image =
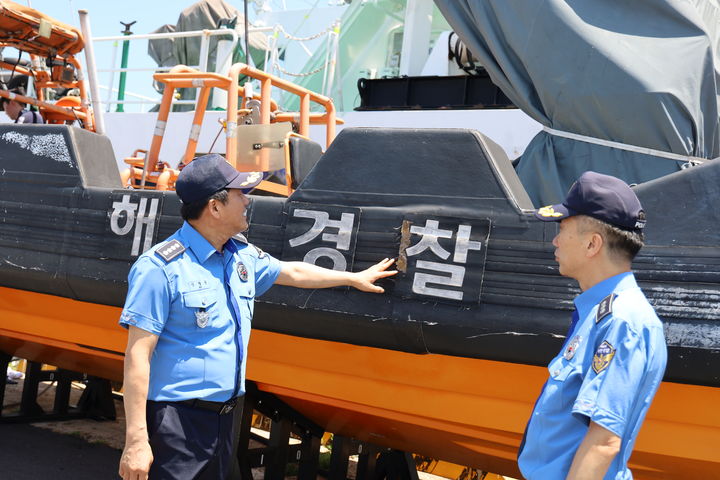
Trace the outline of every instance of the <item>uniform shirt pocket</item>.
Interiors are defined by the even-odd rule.
[[[218,317],[217,306],[217,293],[214,289],[206,288],[204,289],[185,292],[181,294],[184,307],[186,308],[191,317],[191,321],[195,323],[200,328],[204,328],[210,324]]]
[[[554,409],[561,411],[567,411],[569,412],[576,398],[582,383],[582,372],[580,366],[572,362],[561,360],[552,364],[548,367],[551,379],[555,387],[555,394],[550,406]]]
[[[254,298],[255,292],[254,284],[249,282],[241,282],[232,288],[234,294],[239,297]]]

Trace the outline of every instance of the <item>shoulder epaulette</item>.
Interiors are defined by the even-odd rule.
[[[246,237],[243,235],[239,233],[232,237],[233,239],[245,244],[247,244],[249,243]]]
[[[596,316],[596,324],[600,322],[604,318],[612,313],[612,308],[614,300],[617,296],[614,292],[603,299],[598,305]]]
[[[169,262],[184,252],[187,249],[176,239],[174,239],[157,248],[155,252],[156,254],[165,260],[165,262]]]

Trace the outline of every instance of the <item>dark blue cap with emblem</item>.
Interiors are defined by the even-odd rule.
[[[577,215],[586,215],[628,231],[641,231],[645,226],[645,214],[638,198],[629,186],[623,181],[615,177],[594,172],[588,171],[580,176],[570,189],[565,199],[561,204],[551,205],[539,209],[534,213],[538,219],[545,221],[560,221],[566,218]]]
[[[182,202],[188,204],[204,199],[225,188],[232,188],[241,189],[245,194],[261,182],[263,177],[261,172],[240,172],[233,168],[220,154],[209,154],[197,158],[191,162],[180,172],[175,185],[176,191]]]

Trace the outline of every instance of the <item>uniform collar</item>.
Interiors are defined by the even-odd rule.
[[[195,229],[188,222],[184,222],[180,230],[180,233],[187,245],[193,252],[199,261],[203,263],[215,253],[216,251],[210,242],[206,239]]]
[[[637,284],[632,272],[623,272],[623,273],[613,276],[598,283],[575,298],[574,302],[580,318],[587,316],[593,308],[609,295],[614,292],[619,292],[631,288],[637,288]]]

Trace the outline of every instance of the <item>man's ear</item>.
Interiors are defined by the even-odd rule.
[[[604,240],[602,236],[597,232],[593,232],[589,237],[586,246],[586,256],[589,258],[593,257],[599,254],[604,244]]]
[[[214,218],[218,218],[219,216],[218,201],[214,199],[210,199],[206,207],[208,211]]]

